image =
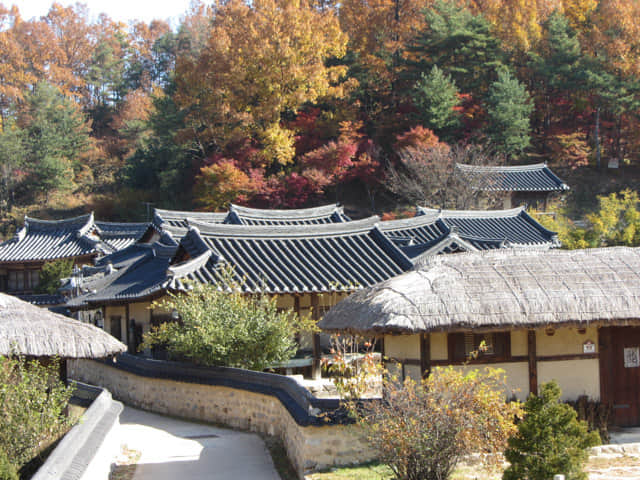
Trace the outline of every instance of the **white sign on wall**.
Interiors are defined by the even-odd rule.
[[[628,348],[624,348],[624,367],[629,368],[640,367],[640,347],[630,347]]]
[[[583,343],[583,353],[587,354],[591,354],[596,353],[596,347],[594,342],[590,340],[588,340]]]

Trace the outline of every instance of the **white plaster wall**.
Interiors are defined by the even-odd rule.
[[[580,396],[586,395],[593,400],[600,400],[599,359],[585,359],[583,360],[547,361],[538,362],[537,367],[539,385],[548,382],[552,380],[556,380],[562,390],[562,401],[575,400]]]
[[[435,332],[430,334],[430,352],[431,360],[448,360],[448,351],[447,334],[443,332]]]
[[[555,329],[553,335],[547,335],[544,329],[540,329],[536,330],[536,346],[537,356],[565,355],[566,354],[583,354],[583,345],[585,341],[589,340],[595,343],[597,353],[598,343],[597,327],[588,327],[585,334],[580,334],[576,328],[561,328]]]
[[[453,368],[457,370],[461,370],[465,372],[472,370],[481,370],[488,368],[500,369],[504,371],[505,381],[504,385],[507,398],[514,396],[519,400],[524,401],[529,394],[529,386],[528,363],[524,362],[514,362],[510,363],[499,363],[488,365],[478,365],[454,366]]]
[[[390,358],[405,359],[420,359],[420,335],[417,334],[413,335],[386,335],[384,338],[385,345],[384,346],[386,356]]]

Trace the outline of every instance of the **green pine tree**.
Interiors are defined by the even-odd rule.
[[[526,402],[524,408],[525,416],[518,426],[518,433],[509,440],[509,444],[504,456],[510,463],[503,476],[503,480],[550,480],[556,474],[564,474],[567,480],[583,480],[587,478],[583,470],[584,464],[588,457],[587,448],[599,444],[600,440],[597,432],[589,432],[586,423],[577,420],[577,414],[573,408],[560,402],[561,391],[556,382],[552,381],[541,386],[539,396],[531,395]]]
[[[31,188],[46,195],[53,189],[69,189],[73,184],[73,169],[80,166],[79,156],[88,150],[90,144],[89,129],[86,120],[75,104],[69,99],[63,96],[56,87],[46,83],[39,83],[26,100],[27,105],[22,120],[24,124],[24,144],[27,169],[30,175]]]
[[[502,63],[503,56],[499,40],[491,34],[491,24],[482,15],[474,15],[468,8],[459,6],[455,3],[438,0],[425,13],[427,26],[406,49],[412,54],[407,62],[407,75],[412,84],[420,79],[421,74],[429,72],[435,64],[446,74],[451,76],[460,91],[476,94],[486,92],[489,85],[495,77],[495,71]]]
[[[495,149],[509,157],[520,154],[530,144],[530,116],[533,110],[533,106],[525,86],[521,83],[505,69],[499,71],[497,81],[491,85],[487,101],[487,110],[489,122],[487,129],[487,134]]]
[[[460,102],[456,86],[450,75],[445,75],[443,71],[439,69],[437,65],[434,65],[429,74],[422,74],[420,80],[416,83],[413,94],[413,99],[416,106],[419,110],[419,117],[423,124],[436,132],[441,138],[446,137],[449,132],[459,126],[459,115],[454,109]]]
[[[55,294],[61,285],[61,279],[70,277],[72,273],[74,263],[72,259],[61,259],[45,263],[42,268],[39,275],[39,282],[35,292],[40,293]]]

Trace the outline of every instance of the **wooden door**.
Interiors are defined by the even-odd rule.
[[[613,423],[618,426],[640,426],[640,327],[609,327],[600,329],[600,375],[602,400],[613,406]]]

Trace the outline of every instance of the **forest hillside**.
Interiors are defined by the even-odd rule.
[[[4,235],[10,234],[26,214],[51,219],[92,210],[103,220],[142,220],[153,207],[212,210],[223,209],[231,202],[258,207],[293,208],[338,201],[360,215],[404,210],[416,200],[408,195],[409,172],[422,170],[423,202],[432,207],[456,207],[455,201],[428,193],[448,188],[447,177],[456,163],[510,165],[545,162],[572,187],[563,203],[549,206],[575,220],[599,208],[598,195],[636,188],[640,177],[640,3],[633,0],[553,0],[534,2],[515,0],[444,1],[440,0],[251,0],[230,0],[194,4],[174,27],[162,21],[121,23],[102,15],[93,21],[82,3],[69,8],[53,3],[46,17],[23,20],[15,6],[0,4],[0,209]]]

